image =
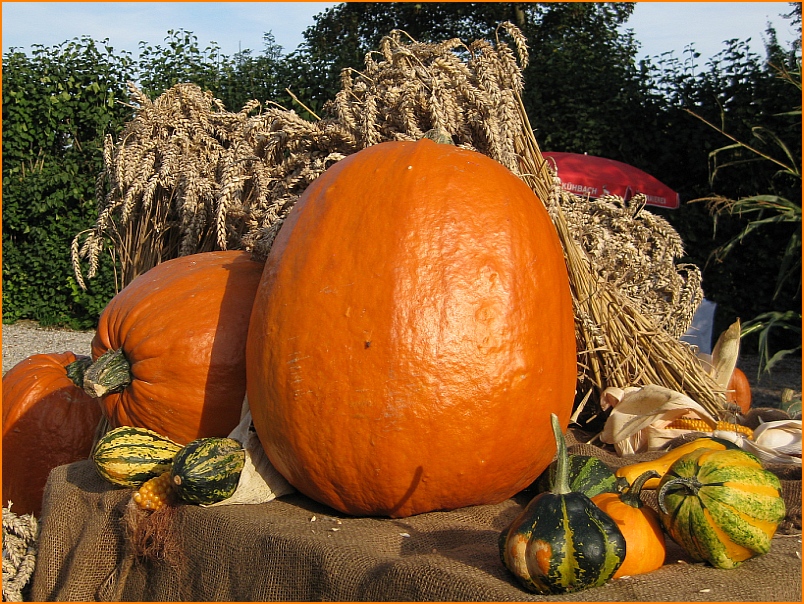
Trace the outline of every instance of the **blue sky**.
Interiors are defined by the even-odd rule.
[[[202,48],[215,41],[228,56],[246,47],[258,52],[263,48],[263,33],[270,31],[287,53],[294,50],[301,41],[304,29],[313,23],[313,16],[335,3],[301,2],[2,2],[2,46],[4,52],[13,46],[29,52],[31,44],[55,45],[71,38],[87,35],[99,41],[107,38],[115,49],[136,52],[140,41],[161,45],[168,29],[183,29],[195,33]],[[767,22],[775,24],[780,41],[787,42],[798,36],[780,16],[791,11],[787,2],[638,2],[635,12],[628,24],[642,45],[640,56],[654,56],[671,50],[680,58],[686,45],[693,44],[704,60],[719,52],[724,40],[753,38],[752,50],[763,55],[763,38]]]

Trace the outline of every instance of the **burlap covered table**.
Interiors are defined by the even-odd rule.
[[[217,601],[321,600],[360,601],[515,601],[520,600],[602,601],[801,601],[801,468],[780,468],[789,514],[767,555],[747,561],[736,570],[720,570],[692,561],[671,541],[665,565],[654,573],[615,580],[602,587],[563,596],[539,596],[523,590],[499,560],[498,536],[534,494],[527,490],[500,504],[424,514],[404,519],[350,518],[296,493],[264,504],[203,508],[182,505],[174,516],[184,560],[178,563],[137,559],[126,541],[121,520],[132,491],[115,488],[99,478],[89,460],[57,468],[50,476],[45,496],[38,558],[30,593],[32,600]],[[570,452],[597,455],[613,467],[624,462],[601,448],[575,444]]]

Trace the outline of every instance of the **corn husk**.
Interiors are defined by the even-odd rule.
[[[730,380],[739,359],[741,336],[741,325],[739,319],[720,334],[710,356],[699,352],[698,356],[706,370],[721,390],[726,392]]]
[[[754,454],[765,463],[801,465],[802,447],[802,420],[780,420],[761,424],[754,432],[754,439],[742,438],[734,438],[731,434],[725,435],[715,434],[733,441],[743,449]]]
[[[661,450],[672,440],[691,431],[665,428],[674,420],[686,416],[698,417],[715,424],[717,420],[703,406],[684,394],[661,386],[647,385],[641,388],[607,389],[603,398],[614,405],[599,437],[602,442],[613,445],[617,453],[622,456],[648,451]]]

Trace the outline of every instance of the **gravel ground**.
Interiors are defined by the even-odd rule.
[[[62,329],[40,327],[35,322],[21,321],[16,323],[2,326],[3,373],[25,358],[33,354],[70,351],[79,354],[91,354],[90,344],[94,331],[74,331]],[[758,357],[742,354],[739,365],[744,370],[752,386],[754,406],[778,406],[782,390],[786,388],[793,390],[800,399],[802,387],[802,364],[800,356],[786,358],[769,374],[765,374],[758,380],[756,374]]]
[[[91,351],[90,344],[95,331],[76,331],[52,328],[44,328],[33,322],[25,321],[20,321],[13,324],[3,324],[2,329],[2,364],[3,374],[19,362],[34,354],[51,353],[58,353],[69,351],[79,354],[90,355]]]

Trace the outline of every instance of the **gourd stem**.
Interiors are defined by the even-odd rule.
[[[551,414],[551,422],[557,448],[556,468],[551,487],[551,492],[556,495],[560,495],[570,493],[569,482],[569,464],[566,443],[556,414]]]
[[[640,495],[645,483],[650,479],[660,477],[660,473],[655,470],[649,470],[638,476],[631,485],[627,486],[620,494],[621,501],[635,508],[640,508],[643,504]]]
[[[65,366],[67,377],[79,388],[83,388],[84,375],[86,370],[92,363],[91,357],[84,355],[76,355],[76,360]]]
[[[132,379],[129,363],[121,349],[108,351],[100,357],[86,369],[84,374],[83,389],[92,397],[99,398],[107,394],[121,391],[131,383]]]
[[[659,488],[657,495],[658,504],[661,511],[665,514],[669,513],[664,503],[664,501],[666,494],[669,489],[684,489],[693,495],[697,495],[698,491],[703,485],[694,477],[680,477],[668,481]]]

